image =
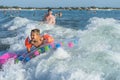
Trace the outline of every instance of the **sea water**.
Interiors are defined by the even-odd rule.
[[[105,10],[92,11],[88,11],[82,10],[84,11],[76,10],[61,10],[61,11],[63,15],[62,17],[56,17],[56,25],[52,25],[44,24],[42,21],[42,19],[47,11],[48,10],[19,10],[21,11],[16,10],[12,11],[13,10],[6,10],[8,11],[1,10],[0,13],[0,55],[4,54],[6,52],[22,53],[26,53],[26,49],[24,43],[25,38],[30,35],[30,31],[35,28],[41,29],[40,30],[42,34],[46,33],[50,34],[54,37],[57,42],[61,41],[67,43],[69,40],[78,38],[78,43],[72,48],[68,47],[67,44],[66,44],[60,48],[51,51],[36,57],[32,59],[28,62],[24,64],[20,62],[18,64],[14,64],[14,60],[10,59],[7,63],[3,65],[3,70],[0,71],[0,80],[120,80],[120,11],[118,10],[113,10],[109,11]],[[54,14],[60,11],[58,10],[54,10],[53,12]]]

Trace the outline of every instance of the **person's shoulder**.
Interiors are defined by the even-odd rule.
[[[57,18],[53,15],[51,15],[52,18]]]

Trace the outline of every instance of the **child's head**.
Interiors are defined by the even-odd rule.
[[[35,40],[39,38],[40,36],[40,30],[38,29],[35,29],[31,30],[31,40]]]

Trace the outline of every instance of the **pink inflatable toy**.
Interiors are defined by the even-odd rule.
[[[38,56],[39,54],[38,50],[37,52],[36,50],[34,53],[35,56]]]
[[[14,58],[17,58],[17,54],[13,53],[10,53],[8,52],[6,53],[1,56],[0,57],[0,64],[2,64],[6,63],[8,59],[12,58],[16,59]]]
[[[68,45],[71,49],[74,45],[72,42],[69,42]]]
[[[52,43],[49,45],[53,48],[55,48],[55,47],[54,43]]]

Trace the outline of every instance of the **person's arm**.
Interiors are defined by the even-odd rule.
[[[27,48],[27,52],[29,53],[31,49],[29,48]]]
[[[52,24],[55,24],[56,23],[55,18],[53,15],[53,19]]]

